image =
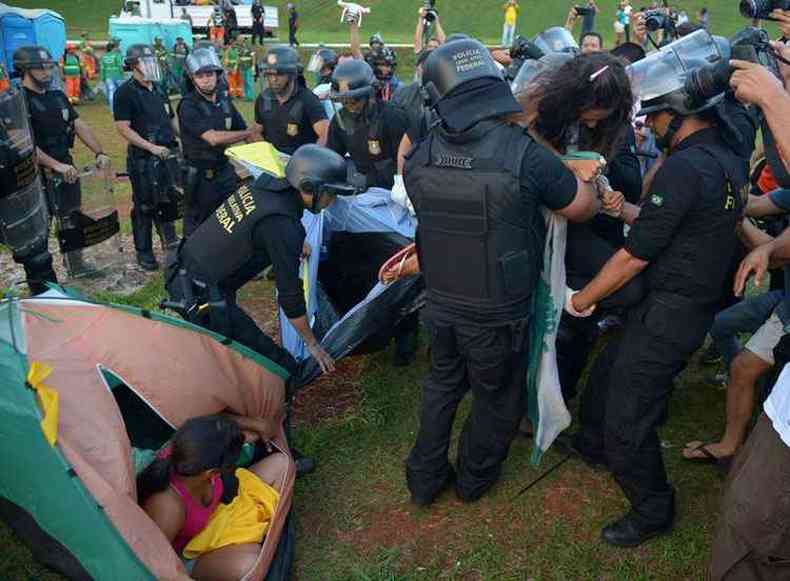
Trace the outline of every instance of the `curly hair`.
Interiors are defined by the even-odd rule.
[[[604,110],[612,112],[606,118],[600,121],[594,129],[583,128],[583,147],[600,153],[608,158],[616,151],[629,125],[634,105],[634,99],[629,79],[625,71],[625,62],[604,52],[577,56],[558,68],[539,75],[530,89],[520,97],[523,106],[525,100],[537,100],[536,117],[531,129],[559,151],[564,151],[571,140],[582,113],[592,110]]]

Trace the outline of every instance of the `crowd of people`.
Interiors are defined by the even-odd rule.
[[[534,325],[555,325],[559,388],[566,405],[579,398],[579,426],[568,444],[589,466],[610,471],[629,502],[629,511],[601,529],[604,542],[629,548],[671,531],[676,511],[675,491],[666,474],[657,429],[666,419],[674,381],[709,336],[728,370],[724,435],[719,442],[692,441],[681,453],[690,461],[713,462],[730,470],[710,567],[714,579],[780,579],[788,576],[787,491],[790,481],[790,375],[781,372],[790,360],[786,282],[781,267],[790,262],[790,124],[790,10],[772,11],[784,37],[770,43],[765,32],[748,27],[729,40],[710,34],[703,14],[692,24],[670,8],[633,9],[623,0],[615,28],[617,43],[609,52],[595,26],[596,0],[571,8],[565,26],[550,28],[530,41],[516,35],[517,1],[506,2],[503,47],[490,50],[466,33],[446,34],[433,6],[420,9],[415,35],[416,71],[412,83],[397,78],[398,54],[374,34],[363,52],[358,18],[350,17],[350,51],[319,48],[305,68],[293,46],[273,46],[259,59],[245,39],[214,36],[209,44],[163,51],[161,44],[130,46],[122,57],[112,41],[100,68],[118,135],[128,143],[127,169],[132,186],[131,222],[137,261],[147,271],[161,268],[152,250],[156,231],[168,253],[165,280],[170,306],[188,320],[248,346],[294,374],[299,362],[261,330],[237,302],[237,291],[271,265],[276,283],[278,305],[324,373],[332,373],[335,363],[316,337],[308,319],[299,263],[311,252],[301,220],[305,210],[318,214],[341,197],[380,187],[417,219],[415,256],[384,280],[422,273],[426,305],[393,328],[396,367],[414,362],[420,321],[430,349],[430,370],[423,387],[419,430],[406,462],[406,482],[415,505],[429,506],[449,487],[464,502],[476,502],[496,483],[518,430],[531,431],[526,388]],[[73,95],[51,88],[53,60],[43,47],[24,47],[15,52],[14,65],[28,101],[39,166],[47,181],[51,213],[62,220],[79,208],[81,193],[71,150],[76,136],[106,165],[109,161],[98,139],[73,107]],[[565,250],[566,291],[558,299],[565,309],[553,324],[542,320],[536,305],[544,286],[546,233],[567,222]],[[254,181],[241,179],[224,153],[230,145],[262,141],[288,156],[283,177],[266,174]],[[160,511],[189,501],[190,491],[163,492],[166,482],[147,495],[147,510],[174,542],[184,545],[184,522]],[[56,280],[47,248],[13,255],[24,266],[31,293]],[[211,502],[222,493],[215,476],[220,460],[179,475]],[[455,465],[447,458],[457,406],[470,390],[474,401],[461,433]],[[747,279],[756,274],[757,288],[769,272],[772,290],[742,298]],[[254,120],[244,120],[233,98],[254,99]],[[84,66],[69,50],[62,64],[69,91],[72,68]],[[293,451],[303,473],[315,463]],[[234,447],[238,445],[238,428],[224,426]],[[602,333],[610,337],[601,353],[593,348]],[[168,95],[172,88],[183,95],[175,109]],[[758,380],[776,370],[761,394]],[[750,434],[755,406],[765,406]],[[580,17],[583,25],[578,43],[572,34]],[[183,235],[174,226],[183,213]],[[304,72],[315,74],[313,90]]]

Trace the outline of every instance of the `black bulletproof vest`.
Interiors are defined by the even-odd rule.
[[[130,86],[133,95],[136,100],[138,113],[137,117],[131,120],[130,127],[142,137],[147,140],[158,145],[170,147],[176,145],[170,118],[172,107],[168,97],[164,95],[158,85],[154,83],[151,92],[133,79],[129,79],[126,83]],[[136,157],[149,157],[150,153],[130,144],[129,153]]]
[[[419,224],[420,260],[429,294],[435,301],[452,305],[458,310],[475,314],[488,313],[496,319],[500,313],[504,319],[520,311],[530,296],[540,269],[539,238],[536,222],[540,218],[521,193],[520,176],[523,156],[532,139],[523,130],[499,121],[486,121],[459,135],[450,135],[440,127],[435,127],[410,155],[404,175],[407,190],[416,210]]]
[[[286,180],[263,176],[251,186],[242,185],[187,239],[180,251],[180,263],[190,274],[206,283],[221,285],[223,281],[233,276],[251,261],[260,259],[264,249],[255,248],[253,236],[259,221],[268,216],[275,215],[290,216],[300,221],[303,210],[302,203],[296,192]],[[257,273],[251,271],[250,277]]]
[[[261,93],[256,104],[258,114],[262,118],[265,138],[274,145],[277,150],[291,155],[301,145],[316,142],[317,136],[309,122],[305,123],[304,106],[301,93],[306,89],[298,86],[293,97],[287,101],[283,108],[270,88]]]
[[[74,146],[75,134],[74,120],[70,113],[71,109],[66,96],[62,91],[53,90],[40,94],[26,89],[31,123],[37,146],[48,155],[61,162],[65,162],[69,157],[69,150]]]
[[[368,105],[366,113],[367,117],[366,121],[359,123],[348,123],[349,129],[340,131],[340,135],[345,147],[358,170],[366,176],[366,186],[391,189],[394,183],[395,167],[395,160],[398,144],[385,143],[383,108],[392,105],[376,103],[371,100]],[[345,111],[341,109],[337,114],[344,115]]]
[[[186,95],[179,104],[179,123],[183,126],[181,120],[180,109],[184,101],[189,99],[198,104],[201,114],[212,119],[213,123],[212,129],[219,131],[230,131],[232,126],[232,105],[228,96],[220,93],[218,88],[217,97],[219,108],[201,96],[196,89]],[[183,131],[181,135],[182,143],[182,149],[185,160],[197,162],[201,164],[224,164],[226,160],[224,154],[226,145],[220,145],[213,147],[206,142],[199,136],[195,136]]]

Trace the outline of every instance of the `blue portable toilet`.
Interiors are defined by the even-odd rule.
[[[13,7],[0,3],[0,59],[8,71],[12,72],[12,59],[14,51],[21,46],[40,45],[46,47],[50,52],[55,60],[59,60],[63,55],[65,49],[66,37],[65,24],[62,17],[56,12],[44,9],[36,10],[29,10]]]

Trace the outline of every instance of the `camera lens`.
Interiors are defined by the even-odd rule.
[[[661,15],[657,15],[653,14],[648,16],[645,20],[645,25],[648,31],[654,32],[664,27],[664,19]]]
[[[745,17],[755,19],[755,18],[764,19],[769,15],[772,10],[772,4],[771,0],[741,0],[739,7],[740,13]]]

